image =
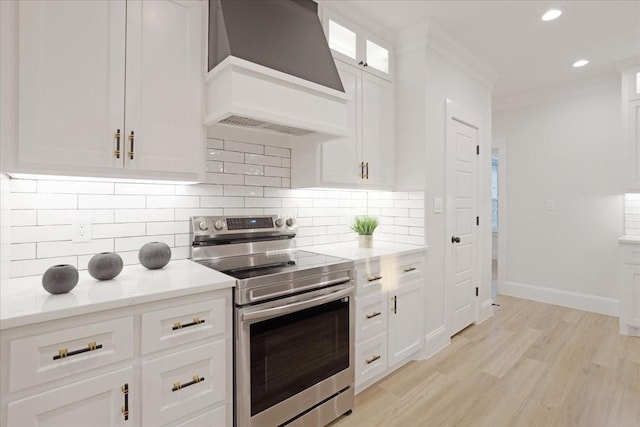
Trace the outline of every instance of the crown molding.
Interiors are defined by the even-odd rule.
[[[429,23],[424,23],[410,28],[401,32],[396,35],[394,47],[397,54],[399,54],[416,49],[426,47],[429,33]]]
[[[614,64],[616,67],[620,72],[624,72],[630,69],[640,67],[640,56],[635,56],[617,62]]]
[[[540,104],[557,100],[584,95],[610,89],[620,88],[621,82],[621,78],[620,73],[615,70],[609,70],[594,76],[587,78],[571,80],[536,89],[530,90],[493,99],[492,112],[498,112],[526,107],[531,105]]]

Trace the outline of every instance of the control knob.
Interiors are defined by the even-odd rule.
[[[205,221],[201,221],[199,224],[199,228],[201,231],[205,231],[208,230],[208,227]]]
[[[281,218],[277,218],[275,221],[276,228],[277,227],[282,227],[284,224],[284,220]]]
[[[221,220],[216,220],[214,224],[214,228],[219,231],[223,229],[224,227],[224,222]]]
[[[286,225],[290,227],[294,225],[296,222],[295,218],[288,218],[286,221]]]

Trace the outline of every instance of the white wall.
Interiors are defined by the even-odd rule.
[[[599,87],[575,96],[551,100],[544,103],[498,112],[494,115],[494,136],[506,138],[508,178],[507,211],[508,216],[507,245],[508,249],[506,283],[499,292],[616,315],[617,238],[623,234],[623,203],[625,144],[622,132],[620,86],[614,82],[607,87]],[[555,210],[547,210],[547,200],[555,201]]]

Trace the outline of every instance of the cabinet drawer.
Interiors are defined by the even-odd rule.
[[[365,383],[385,371],[387,367],[387,334],[384,333],[355,346],[356,370],[356,376],[355,381],[356,387]]]
[[[383,282],[385,279],[385,271],[389,277],[390,275],[388,269],[388,267],[386,267],[378,261],[366,261],[365,263],[360,265],[356,268],[357,284],[356,294],[363,294],[371,292],[379,292],[383,287]]]
[[[114,363],[131,358],[133,354],[133,317],[128,317],[63,329],[44,334],[14,340],[10,342],[10,374],[9,387],[12,392]]]
[[[402,258],[398,264],[397,275],[398,273],[399,280],[403,282],[424,276],[424,257],[414,257],[412,258]]]
[[[356,297],[356,343],[360,343],[365,341],[370,338],[386,331],[387,327],[387,300],[385,292],[378,292]]]
[[[112,427],[132,425],[136,415],[131,413],[133,408],[132,395],[125,396],[122,390],[126,383],[130,389],[133,383],[133,368],[127,368],[38,394],[10,403],[7,410],[8,426],[30,427],[45,426],[108,426]],[[127,421],[124,416],[123,411],[126,406],[129,412]]]
[[[222,406],[214,410],[209,411],[199,416],[195,417],[183,422],[176,424],[176,427],[222,427],[227,425],[226,410],[226,406]]]
[[[173,347],[177,347],[201,339],[211,337],[225,332],[227,317],[227,306],[225,298],[219,298],[146,313],[142,314],[142,338],[141,349],[142,355]]]
[[[225,401],[226,385],[226,371],[231,368],[227,363],[225,352],[226,344],[224,338],[212,343],[195,347],[190,349],[145,362],[142,368],[142,397],[142,407],[143,425],[152,427],[161,425],[189,415],[194,412]]]

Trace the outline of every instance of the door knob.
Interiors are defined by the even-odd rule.
[[[452,236],[451,240],[453,244],[454,243],[460,243],[461,240],[460,237],[456,236]]]

